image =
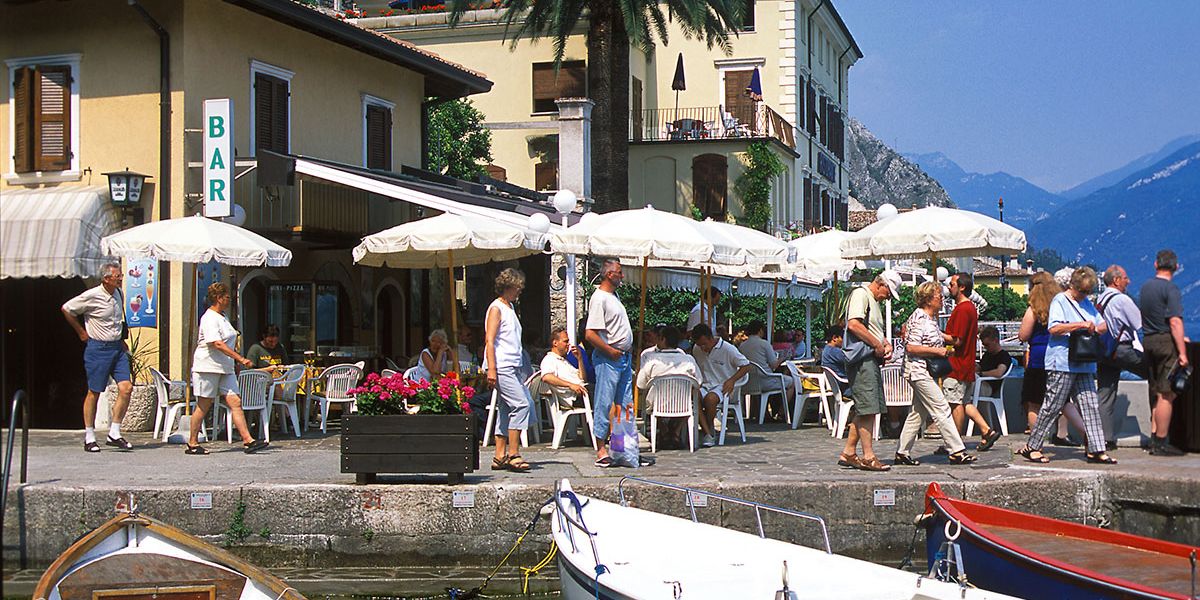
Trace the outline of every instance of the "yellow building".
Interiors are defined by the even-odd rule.
[[[33,399],[36,426],[78,426],[78,407],[84,390],[79,345],[57,310],[64,301],[96,282],[94,272],[104,261],[98,250],[98,237],[138,222],[196,214],[201,206],[203,100],[224,97],[232,100],[237,177],[234,200],[246,213],[246,227],[286,245],[295,255],[290,267],[275,269],[223,268],[218,276],[237,285],[236,321],[247,347],[268,322],[282,327],[284,343],[296,359],[305,351],[369,349],[375,356],[410,356],[423,347],[429,330],[441,323],[446,273],[355,267],[349,251],[363,236],[419,216],[467,205],[552,214],[554,209],[514,189],[503,195],[430,178],[412,167],[422,165],[424,102],[486,92],[493,84],[482,74],[401,41],[367,31],[331,13],[288,0],[97,0],[5,3],[0,24],[0,50],[10,91],[0,96],[0,219],[4,226],[2,278],[5,398],[24,385]],[[148,361],[176,379],[187,377],[193,342],[186,312],[197,296],[190,264],[159,263],[156,292],[145,291],[141,303],[157,302],[158,327],[134,330]],[[113,209],[104,173],[127,169],[150,175],[137,206]],[[548,260],[529,265],[531,281],[545,280]],[[547,300],[533,296],[527,308],[542,315]]]
[[[751,0],[750,16],[733,42],[730,56],[685,37],[677,24],[669,24],[669,46],[657,46],[649,54],[636,47],[630,48],[629,206],[649,205],[685,214],[694,211],[719,219],[742,214],[733,186],[743,169],[743,156],[750,141],[765,141],[786,167],[772,187],[772,232],[791,226],[808,230],[839,223],[845,229],[848,179],[844,163],[844,117],[848,103],[848,69],[863,55],[832,3],[825,0]],[[369,17],[356,20],[362,26],[408,41],[453,60],[485,66],[496,83],[490,92],[472,98],[485,115],[493,136],[493,176],[536,189],[555,189],[558,163],[555,97],[587,96],[585,32],[581,29],[568,39],[562,65],[555,78],[553,40],[519,41],[511,51],[500,9],[467,11],[458,27],[450,28],[446,14],[420,8],[435,3],[416,1],[413,14],[378,15],[382,2],[364,2]],[[761,83],[762,102],[752,101],[745,92],[756,69]],[[679,55],[683,59],[686,89],[676,94],[672,87]]]

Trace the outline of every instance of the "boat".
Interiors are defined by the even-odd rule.
[[[558,562],[562,594],[566,600],[705,600],[709,599],[770,600],[862,599],[881,600],[996,600],[1010,597],[831,553],[824,520],[812,515],[636,477],[624,477],[618,487],[621,502],[617,504],[575,493],[567,479],[559,481],[550,511],[552,536],[558,547]],[[627,506],[624,487],[629,481],[680,491],[694,519],[690,520]],[[705,502],[720,502],[746,506],[757,516],[760,536],[697,522],[695,507],[702,495]],[[764,512],[795,517],[821,529],[825,548],[814,549],[764,537],[762,516]]]
[[[41,577],[32,596],[33,600],[305,600],[304,596],[278,578],[232,554],[196,538],[181,530],[136,512],[125,512],[118,515],[78,540],[59,556]]]
[[[945,558],[944,543],[953,542],[961,555],[961,564],[971,583],[981,587],[1024,598],[1087,599],[1191,599],[1198,593],[1196,560],[1200,547],[1163,541],[947,497],[936,482],[927,487],[924,520],[930,565]]]

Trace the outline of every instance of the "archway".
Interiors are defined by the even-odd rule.
[[[407,357],[402,355],[407,351],[407,300],[403,290],[398,281],[391,277],[387,277],[379,285],[375,294],[375,338],[379,353],[383,356],[394,359],[399,366],[405,366]]]

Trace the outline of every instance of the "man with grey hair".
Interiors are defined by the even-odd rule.
[[[610,412],[614,405],[622,407],[631,402],[633,377],[631,355],[633,344],[632,331],[626,310],[615,294],[624,277],[620,262],[613,257],[603,261],[601,268],[601,279],[589,302],[585,337],[588,344],[593,348],[592,361],[595,368],[595,394],[593,400],[593,432],[596,439],[597,453],[596,466],[604,468],[613,465],[606,446],[610,431]]]
[[[88,389],[83,402],[83,414],[85,430],[84,448],[87,453],[100,452],[94,430],[99,394],[105,390],[110,376],[117,384],[117,398],[114,404],[106,445],[129,451],[133,445],[122,437],[120,427],[128,406],[132,388],[129,350],[124,340],[127,335],[123,296],[120,291],[123,276],[120,263],[111,262],[103,265],[98,273],[101,283],[64,303],[61,308],[64,318],[85,344],[84,361]]]
[[[1146,374],[1142,342],[1138,335],[1142,327],[1142,315],[1134,300],[1125,293],[1130,281],[1123,267],[1113,264],[1104,271],[1103,280],[1106,287],[1095,303],[1108,327],[1108,335],[1112,341],[1106,356],[1099,361],[1097,367],[1097,388],[1101,418],[1107,450],[1115,450],[1119,427],[1114,417],[1117,394],[1121,371],[1125,370],[1144,378]]]
[[[877,415],[883,413],[884,403],[881,367],[893,354],[893,346],[884,335],[884,318],[879,302],[889,297],[899,299],[898,290],[902,282],[900,275],[891,269],[883,271],[869,283],[853,289],[847,299],[845,337],[846,370],[849,377],[855,413],[838,464],[842,466],[871,471],[889,471],[891,467],[880,462],[872,447],[873,426]],[[860,442],[863,450],[862,457],[857,455],[856,448]]]

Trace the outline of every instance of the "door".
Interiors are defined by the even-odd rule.
[[[728,162],[726,156],[715,154],[703,154],[694,158],[692,163],[693,197],[694,204],[706,218],[710,217],[718,221],[724,221],[726,213],[727,181]]]
[[[746,95],[745,90],[750,84],[753,73],[753,70],[739,70],[735,71],[725,71],[724,78],[724,105],[726,110],[741,124],[749,126],[752,130],[756,130],[755,119],[755,102]]]

